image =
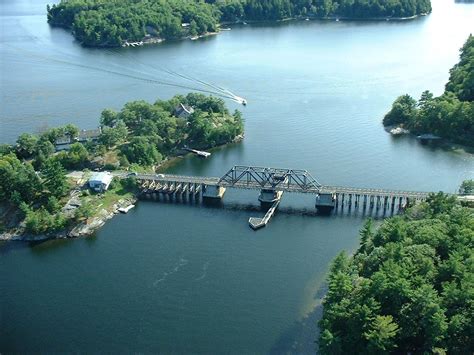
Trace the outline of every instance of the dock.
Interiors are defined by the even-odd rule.
[[[249,224],[252,229],[256,230],[266,226],[274,214],[280,202],[280,200],[276,200],[268,210],[263,218],[261,218],[253,217],[249,218]]]
[[[186,147],[182,148],[185,150],[193,153],[200,157],[204,158],[208,158],[211,154],[210,152],[202,151]]]
[[[126,207],[122,207],[117,210],[121,213],[129,213],[127,212],[136,206],[132,204],[133,205],[130,205]]]

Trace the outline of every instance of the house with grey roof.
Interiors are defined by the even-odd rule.
[[[185,105],[184,105],[180,103],[175,109],[174,114],[177,117],[185,119],[189,117],[193,112],[194,114],[194,110],[191,106]]]

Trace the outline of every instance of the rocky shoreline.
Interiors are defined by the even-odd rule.
[[[45,235],[34,235],[26,232],[25,227],[20,225],[4,232],[0,233],[0,241],[41,241],[53,239],[62,239],[84,237],[92,235],[106,223],[110,219],[119,213],[119,209],[128,207],[136,203],[138,197],[134,196],[133,198],[129,198],[121,199],[110,208],[108,209],[101,209],[96,216],[90,218],[84,221],[59,231],[43,234]]]

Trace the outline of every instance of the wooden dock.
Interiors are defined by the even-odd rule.
[[[193,153],[200,157],[204,158],[208,158],[211,154],[210,152],[202,151],[186,147],[182,148],[185,150]]]

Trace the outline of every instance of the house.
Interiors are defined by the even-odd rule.
[[[107,190],[113,178],[113,177],[110,173],[106,172],[97,172],[99,173],[94,173],[88,181],[89,187],[95,191],[98,192],[102,192]]]
[[[175,109],[174,114],[176,117],[183,118],[183,119],[188,118],[193,112],[194,114],[194,109],[191,107],[180,103]]]
[[[89,130],[81,130],[76,140],[79,142],[83,143],[89,141],[96,141],[100,138],[101,132],[101,128],[99,127],[100,128]]]
[[[69,136],[64,136],[60,137],[55,141],[55,145],[56,151],[69,150],[71,145],[76,142],[85,143],[89,141],[97,141],[101,134],[101,128],[99,127],[98,129],[86,130],[81,130],[76,138],[72,138]]]

